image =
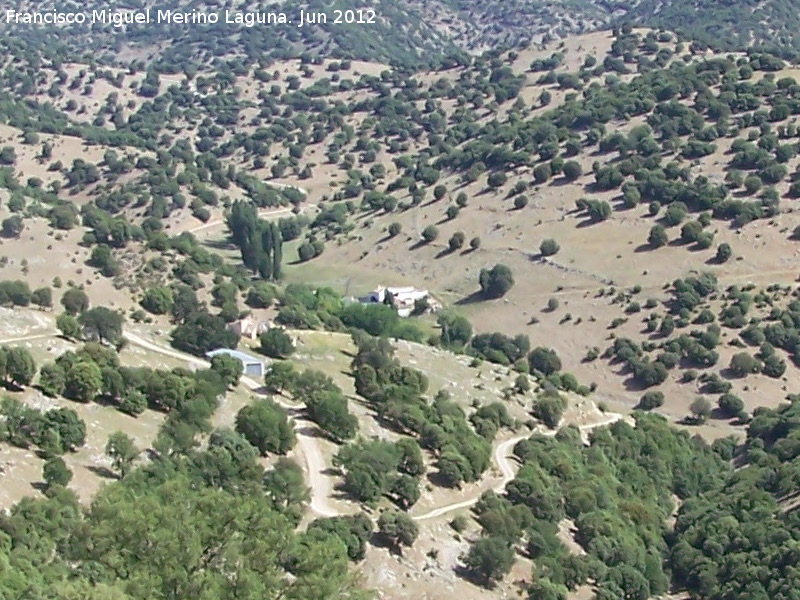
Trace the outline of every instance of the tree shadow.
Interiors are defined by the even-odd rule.
[[[567,185],[573,184],[577,184],[577,180],[571,180],[565,176],[561,176],[556,178],[551,179],[549,183],[550,187],[563,187]]]
[[[634,249],[634,253],[641,253],[655,250],[656,248],[650,244],[646,242],[639,245]]]
[[[431,471],[426,474],[426,478],[430,484],[446,489],[456,490],[459,489],[450,485],[446,478],[438,471]]]
[[[310,437],[320,439],[324,439],[336,443],[339,441],[319,428],[315,426],[304,426],[297,429],[297,433]]]
[[[478,587],[481,587],[485,589],[494,589],[496,585],[486,581],[485,579],[471,569],[459,564],[454,567],[455,574],[460,578]]]
[[[271,395],[271,393],[270,389],[263,385],[251,390],[252,392],[261,395]],[[281,395],[283,394],[279,394],[277,395]]]
[[[25,389],[23,386],[19,386],[9,381],[0,381],[0,386],[7,391],[12,392],[21,392]]]
[[[421,239],[409,246],[409,250],[413,251],[428,245],[431,243],[423,239]]]
[[[36,482],[31,482],[31,487],[37,491],[44,494],[47,491],[48,487],[47,483],[43,481],[34,481]]]
[[[96,475],[102,478],[109,479],[119,479],[119,476],[113,471],[107,467],[103,466],[87,465],[87,469]]]
[[[346,501],[357,502],[356,498],[353,495],[341,490],[342,484],[337,484],[335,487],[335,491],[331,494],[331,498],[335,500],[342,501]]]
[[[108,407],[117,408],[118,410],[119,404],[119,399],[103,394],[101,394],[95,397],[94,402],[95,403],[101,406]]]
[[[598,224],[604,221],[600,220],[597,220],[590,217],[587,217],[577,223],[576,228],[580,229],[590,227]]]
[[[474,304],[483,301],[488,300],[484,295],[482,291],[478,290],[473,292],[467,296],[456,301],[456,305],[460,306],[464,306]]]
[[[376,531],[375,531],[370,534],[369,542],[373,547],[383,549],[388,549],[391,554],[395,555],[399,555],[395,546],[388,541],[383,535]]]
[[[711,419],[720,420],[734,420],[736,417],[731,416],[728,412],[718,407],[714,407],[711,412]]]
[[[724,379],[729,381],[732,380],[744,379],[736,373],[729,367],[724,368],[719,370],[719,375]]]
[[[445,257],[454,253],[456,251],[448,247],[446,247],[437,253],[434,257],[435,259],[439,259]]]
[[[202,243],[203,245],[213,249],[222,250],[229,250],[236,249],[236,246],[231,242],[227,240],[204,240]]]
[[[658,387],[656,386],[649,386],[641,382],[633,376],[629,376],[624,382],[624,386],[626,391],[635,392],[643,392],[651,387]]]

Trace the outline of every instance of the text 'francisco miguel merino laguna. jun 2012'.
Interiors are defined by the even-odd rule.
[[[279,25],[294,24],[299,27],[323,24],[372,24],[376,22],[376,13],[372,9],[336,10],[325,12],[299,10],[296,14],[281,12],[245,12],[229,10],[218,12],[159,10],[147,8],[138,11],[98,10],[78,12],[45,11],[33,12],[23,12],[10,9],[4,11],[4,22],[9,25],[54,25],[58,26],[81,25],[110,25],[120,29],[127,26],[157,24],[192,25],[212,25],[220,23],[250,27],[261,25]]]

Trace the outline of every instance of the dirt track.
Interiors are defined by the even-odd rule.
[[[327,468],[324,457],[314,433],[316,427],[314,423],[302,417],[294,416],[297,439],[297,451],[305,465],[310,491],[310,510],[322,517],[338,516],[347,513],[331,503],[330,499],[335,483],[335,478],[325,473]],[[492,458],[502,475],[502,479],[491,489],[500,494],[516,474],[516,469],[510,456],[515,444],[521,440],[529,437],[530,433],[516,435],[500,443],[493,451]],[[157,344],[129,331],[124,331],[123,336],[127,342],[145,349],[189,363],[201,368],[208,368],[211,364],[203,359]],[[470,507],[477,503],[481,492],[476,490],[468,498],[435,508],[423,514],[414,516],[413,520],[420,521],[433,519],[454,511]],[[57,334],[53,332],[0,340],[0,344],[19,342],[50,337]],[[610,414],[607,419],[595,424],[580,426],[581,432],[586,433],[597,427],[607,425],[621,418],[622,415]],[[260,383],[247,376],[241,378],[241,383],[252,391],[257,392],[264,386]],[[282,407],[295,413],[302,405],[277,398],[276,400]]]
[[[343,514],[341,510],[331,504],[329,500],[334,484],[334,478],[324,473],[327,468],[316,438],[309,434],[314,424],[301,418],[295,418],[295,425],[298,443],[298,452],[302,456],[306,466],[311,494],[310,508],[313,512],[326,518]],[[513,479],[515,472],[508,455],[515,444],[530,434],[516,436],[498,445],[493,454],[493,458],[503,475],[503,479],[494,489],[499,492]],[[122,334],[128,342],[158,353],[205,367],[211,366],[207,361],[181,352],[158,345],[130,332]],[[479,494],[475,493],[473,497],[434,509],[422,515],[415,516],[414,520],[425,520],[437,517],[447,513],[474,505],[479,499]],[[264,386],[249,377],[242,377],[241,382],[251,390],[256,391]],[[298,409],[298,405],[278,398],[277,402],[283,407],[290,410]]]

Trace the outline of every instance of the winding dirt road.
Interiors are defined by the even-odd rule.
[[[345,513],[330,502],[330,497],[334,484],[333,478],[325,474],[327,466],[317,440],[313,435],[315,424],[301,417],[294,416],[299,452],[305,462],[311,494],[310,508],[313,512],[324,517],[338,516]],[[493,452],[493,460],[502,474],[502,479],[493,489],[500,493],[515,476],[515,470],[509,458],[514,445],[531,434],[521,434],[499,444]],[[155,352],[204,367],[209,367],[209,362],[191,355],[158,345],[126,330],[123,335],[128,342]],[[414,520],[421,521],[435,518],[451,512],[472,506],[478,501],[480,494],[476,491],[473,497],[437,508],[421,515],[413,516]],[[242,377],[241,382],[252,391],[256,391],[264,386],[249,377]],[[276,401],[286,409],[296,412],[300,405],[287,403],[283,398]]]
[[[258,213],[259,218],[270,218],[293,214],[293,208],[283,208],[280,209],[265,211]],[[225,219],[221,218],[219,219],[215,219],[189,229],[188,232],[193,233],[217,227],[225,223]]]
[[[293,208],[287,206],[286,208],[265,210],[258,213],[259,218],[267,218],[276,217],[293,213]],[[219,226],[225,222],[225,219],[216,219],[188,229],[189,233],[194,233]],[[290,184],[274,182],[265,182],[267,185],[277,189],[294,189],[302,193],[307,197],[309,192],[304,188]]]
[[[326,473],[327,465],[315,434],[316,426],[310,421],[298,414],[303,405],[288,402],[282,398],[277,398],[277,403],[293,413],[297,440],[297,453],[301,455],[307,471],[310,490],[310,510],[321,517],[333,517],[349,513],[333,505],[330,499],[334,486],[334,478]],[[516,470],[511,454],[515,444],[531,435],[531,432],[517,435],[500,443],[493,451],[492,458],[502,476],[500,480],[492,489],[500,494],[515,476]],[[207,369],[211,364],[203,359],[157,344],[129,331],[124,331],[123,336],[127,342],[159,354],[177,359]],[[481,491],[474,491],[469,498],[442,506],[412,517],[417,522],[436,518],[451,512],[471,507],[480,499]],[[595,428],[610,424],[624,417],[613,412],[600,422],[580,427],[581,433],[586,434]],[[47,338],[57,335],[56,331],[0,340],[0,344]],[[240,382],[252,391],[257,392],[263,387],[261,383],[243,375]]]
[[[310,489],[310,509],[320,516],[329,517],[341,515],[342,511],[333,506],[329,500],[333,486],[332,476],[325,475],[326,466],[324,458],[316,439],[312,434],[316,425],[302,417],[295,415],[294,420],[297,439],[297,451],[302,457],[308,473],[308,482]],[[130,332],[126,331],[123,336],[128,342],[155,352],[207,368],[211,363],[197,357],[158,345]],[[239,381],[252,391],[258,391],[264,385],[244,375]],[[301,405],[291,404],[279,397],[275,401],[285,409],[295,412]]]
[[[531,435],[529,433],[518,435],[503,442],[496,447],[493,453],[493,460],[500,470],[502,474],[502,479],[496,486],[492,488],[496,493],[500,493],[504,490],[508,483],[514,479],[516,472],[510,460],[511,453],[515,444]],[[413,520],[420,521],[427,520],[439,517],[450,512],[470,507],[476,504],[480,498],[480,494],[476,491],[473,496],[465,500],[439,507],[421,515],[412,516]]]

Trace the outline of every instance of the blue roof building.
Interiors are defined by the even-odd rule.
[[[227,355],[237,359],[243,364],[243,374],[256,377],[263,377],[265,370],[265,362],[259,358],[237,350],[225,348],[219,348],[206,353],[205,356],[210,359],[218,355]]]

